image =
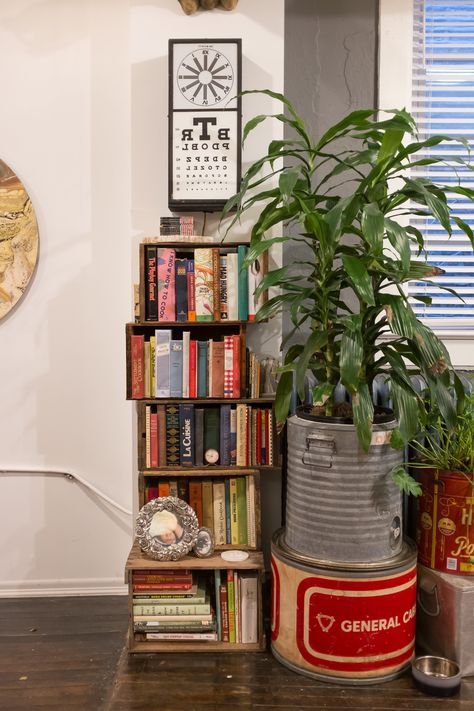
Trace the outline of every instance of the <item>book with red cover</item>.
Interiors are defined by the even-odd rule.
[[[165,583],[169,582],[176,583],[186,583],[192,582],[192,573],[190,573],[179,575],[175,575],[172,570],[171,572],[160,574],[144,574],[134,573],[132,577],[133,583]]]
[[[231,336],[233,344],[233,379],[232,390],[234,398],[239,398],[240,394],[241,368],[240,369],[241,361],[241,348],[240,335],[236,334]]]
[[[197,398],[197,340],[190,340],[189,345],[189,398]]]
[[[131,346],[131,397],[135,399],[144,398],[145,385],[144,378],[144,335],[132,334],[130,346]]]
[[[157,417],[158,439],[158,467],[166,466],[166,412],[165,407],[162,403],[157,406]]]
[[[150,468],[158,468],[158,413],[151,411],[150,416]]]
[[[166,497],[170,496],[170,488],[169,481],[161,481],[161,479],[158,483],[158,496],[161,497]]]
[[[223,642],[229,642],[229,627],[228,604],[228,600],[227,583],[222,583],[219,587],[219,600],[221,615],[221,638]]]
[[[195,479],[191,479],[189,482],[189,504],[196,514],[198,519],[199,526],[202,526],[203,516],[202,491],[202,481]]]
[[[158,247],[158,267],[157,271],[158,277],[158,320],[163,322],[176,321],[175,304],[175,262],[176,254],[174,249]]]
[[[176,582],[168,581],[170,582],[156,583],[133,583],[132,587],[134,591],[143,590],[168,590],[173,591],[178,590],[188,590],[192,588],[192,582]]]

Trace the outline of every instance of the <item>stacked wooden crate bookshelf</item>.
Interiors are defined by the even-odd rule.
[[[145,244],[140,244],[139,311],[135,322],[126,324],[127,382],[127,399],[136,399],[137,421],[138,502],[141,508],[147,501],[146,493],[149,486],[157,486],[162,482],[172,480],[216,482],[239,478],[251,479],[253,495],[252,520],[254,527],[252,537],[244,543],[216,543],[214,554],[206,559],[190,554],[177,561],[156,561],[142,553],[136,541],[133,546],[126,564],[126,580],[129,586],[129,652],[192,651],[257,651],[265,648],[263,621],[262,588],[264,576],[264,563],[261,549],[260,480],[266,471],[278,465],[276,448],[273,443],[273,458],[269,464],[247,463],[243,465],[202,464],[194,466],[169,465],[151,466],[147,454],[147,411],[159,406],[190,404],[197,408],[246,405],[256,408],[272,408],[273,396],[247,398],[247,362],[246,337],[248,322],[237,320],[196,321],[153,321],[146,319]],[[168,641],[149,639],[141,632],[135,632],[133,617],[133,574],[142,571],[158,571],[169,568],[208,575],[212,595],[214,590],[213,580],[217,570],[224,578],[227,570],[256,572],[257,580],[257,634],[255,642],[245,643],[218,641]],[[159,329],[171,330],[173,339],[181,339],[184,332],[190,333],[190,339],[223,340],[225,335],[238,335],[240,339],[240,398],[225,397],[163,398],[145,397],[138,399],[133,396],[132,367],[132,337],[138,335],[148,338]],[[220,244],[213,241],[187,242],[170,240],[165,243],[161,237],[157,242],[157,247],[173,249],[178,257],[193,255],[196,248],[218,248],[224,251],[237,250],[238,244]],[[222,550],[245,549],[250,556],[245,560],[228,562],[221,557]],[[277,442],[272,432],[271,441]]]

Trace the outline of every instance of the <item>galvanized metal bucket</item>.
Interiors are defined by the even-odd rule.
[[[287,494],[285,543],[290,549],[319,561],[355,563],[367,563],[384,561],[398,555],[402,547],[402,494],[390,475],[393,466],[402,461],[402,452],[393,449],[390,445],[391,434],[396,425],[391,415],[385,417],[386,421],[374,424],[372,442],[367,454],[359,445],[354,425],[335,421],[331,418],[315,418],[301,409],[288,422]]]

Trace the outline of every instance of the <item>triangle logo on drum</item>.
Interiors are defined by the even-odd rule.
[[[331,628],[335,621],[335,617],[319,613],[316,616],[317,622],[318,620],[319,625],[323,632],[328,632]]]

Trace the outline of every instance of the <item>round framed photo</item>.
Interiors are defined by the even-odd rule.
[[[202,527],[198,530],[196,542],[194,547],[194,551],[195,555],[202,558],[209,557],[214,551],[214,537],[212,531],[208,528]]]
[[[139,512],[136,522],[136,534],[141,550],[152,558],[159,560],[178,560],[191,551],[196,544],[198,532],[198,521],[195,511],[184,501],[175,497],[160,497],[149,502],[143,506]]]

